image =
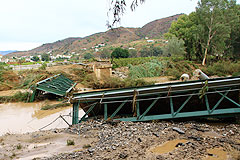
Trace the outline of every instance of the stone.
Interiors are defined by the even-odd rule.
[[[183,143],[178,143],[175,147],[185,146],[185,144]]]
[[[128,154],[124,153],[120,153],[119,156],[119,158],[124,159],[128,157]]]
[[[158,155],[157,157],[156,155],[156,159],[161,160],[165,160],[165,159],[162,155]]]
[[[185,134],[185,132],[179,128],[177,127],[173,127],[173,130],[179,133],[180,134]]]

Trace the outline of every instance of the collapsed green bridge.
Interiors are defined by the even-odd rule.
[[[113,119],[124,121],[144,121],[162,119],[173,119],[189,117],[191,118],[196,117],[219,116],[235,116],[240,114],[239,94],[240,84],[240,77],[229,77],[225,78],[219,78],[206,80],[202,80],[183,82],[170,83],[155,85],[131,88],[117,89],[79,93],[75,94],[74,95],[71,101],[73,104],[73,111],[72,124],[77,124],[89,118],[101,116],[106,120]],[[83,109],[85,113],[83,117],[79,118],[79,108]]]
[[[63,97],[65,96],[75,87],[76,83],[73,82],[73,81],[66,77],[61,74],[59,74],[54,76],[43,80],[37,83],[33,86],[31,88],[33,91],[33,93],[30,99],[30,102],[32,102],[34,101],[36,96],[44,92]]]

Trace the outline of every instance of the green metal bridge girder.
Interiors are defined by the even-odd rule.
[[[73,104],[75,106],[75,110],[79,109],[80,104],[90,104],[88,108],[84,110],[86,114],[77,122],[78,114],[72,124],[79,123],[86,119],[87,115],[96,111],[96,109],[103,108],[101,113],[105,120],[116,118],[115,119],[123,121],[145,121],[161,119],[171,119],[191,117],[223,116],[232,116],[240,114],[239,94],[240,84],[240,77],[231,77],[229,78],[224,78],[212,79],[208,81],[209,86],[207,87],[210,89],[205,92],[201,99],[199,98],[201,94],[205,81],[197,81],[182,82],[152,86],[148,86],[133,88],[110,90],[76,94],[73,99],[75,100]],[[128,114],[128,117],[123,118],[119,118],[120,112],[126,110],[126,106],[129,106],[128,110],[132,110],[131,105],[132,107],[135,100],[136,102],[136,115],[132,114]],[[197,105],[200,101],[204,107],[199,109]],[[161,109],[166,109],[170,111],[167,113],[161,113]],[[153,114],[155,110],[159,110],[157,114]],[[193,103],[198,103],[191,107],[189,108]],[[137,96],[133,96],[137,90]],[[146,106],[146,101],[148,101],[148,106]],[[198,87],[200,83],[202,87]],[[179,102],[179,98],[181,99],[181,103]],[[212,99],[214,99],[214,104],[212,100]],[[165,105],[163,106],[162,101]]]
[[[39,91],[43,91],[54,94],[60,96],[65,96],[75,87],[76,83],[75,83],[71,80],[60,74],[54,76],[43,80],[37,83],[36,84],[36,85],[31,87],[33,91],[32,97],[31,97],[30,101],[33,102],[35,98],[36,93],[39,89]]]

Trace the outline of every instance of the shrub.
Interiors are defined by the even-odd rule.
[[[129,57],[129,53],[127,49],[125,49],[118,47],[120,48],[115,48],[111,55],[112,57],[117,58],[128,58]]]
[[[43,63],[41,67],[38,68],[41,70],[46,70],[47,64],[45,63]]]
[[[0,103],[11,102],[27,102],[29,97],[30,97],[30,93],[28,92],[21,92],[20,91],[16,92],[13,96],[1,96],[0,99]]]
[[[75,144],[74,140],[72,140],[68,139],[67,142],[67,146],[74,145],[75,145]]]
[[[84,55],[84,59],[90,59],[95,57],[90,53],[87,53],[85,54]]]
[[[162,61],[152,60],[152,61],[139,65],[135,66],[131,65],[129,65],[129,76],[132,78],[137,78],[150,77],[154,77],[162,75],[163,71],[166,67],[167,61]]]
[[[92,146],[90,144],[87,144],[83,145],[83,148],[90,148]]]
[[[230,61],[221,61],[223,62],[218,62],[214,63],[211,65],[207,66],[207,68],[204,68],[202,69],[206,74],[210,76],[213,75],[223,76],[235,74],[233,75],[236,75],[238,71],[239,73],[240,67],[240,63],[238,62],[239,63],[234,63]]]
[[[19,144],[15,147],[19,150],[22,149],[22,145],[20,144]]]

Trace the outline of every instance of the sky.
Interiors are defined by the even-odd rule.
[[[99,32],[103,32],[107,31],[106,21],[112,19],[107,14],[111,0],[0,0],[0,51],[11,50],[17,50],[21,51],[25,50],[29,50],[39,46],[45,43],[50,43],[70,37],[84,37]],[[128,8],[122,18],[122,22],[115,27],[140,27],[154,20],[182,13],[188,14],[195,10],[198,0],[146,0],[143,4],[138,6],[134,12],[129,9],[132,0],[126,0]],[[239,4],[240,0],[237,1]]]

